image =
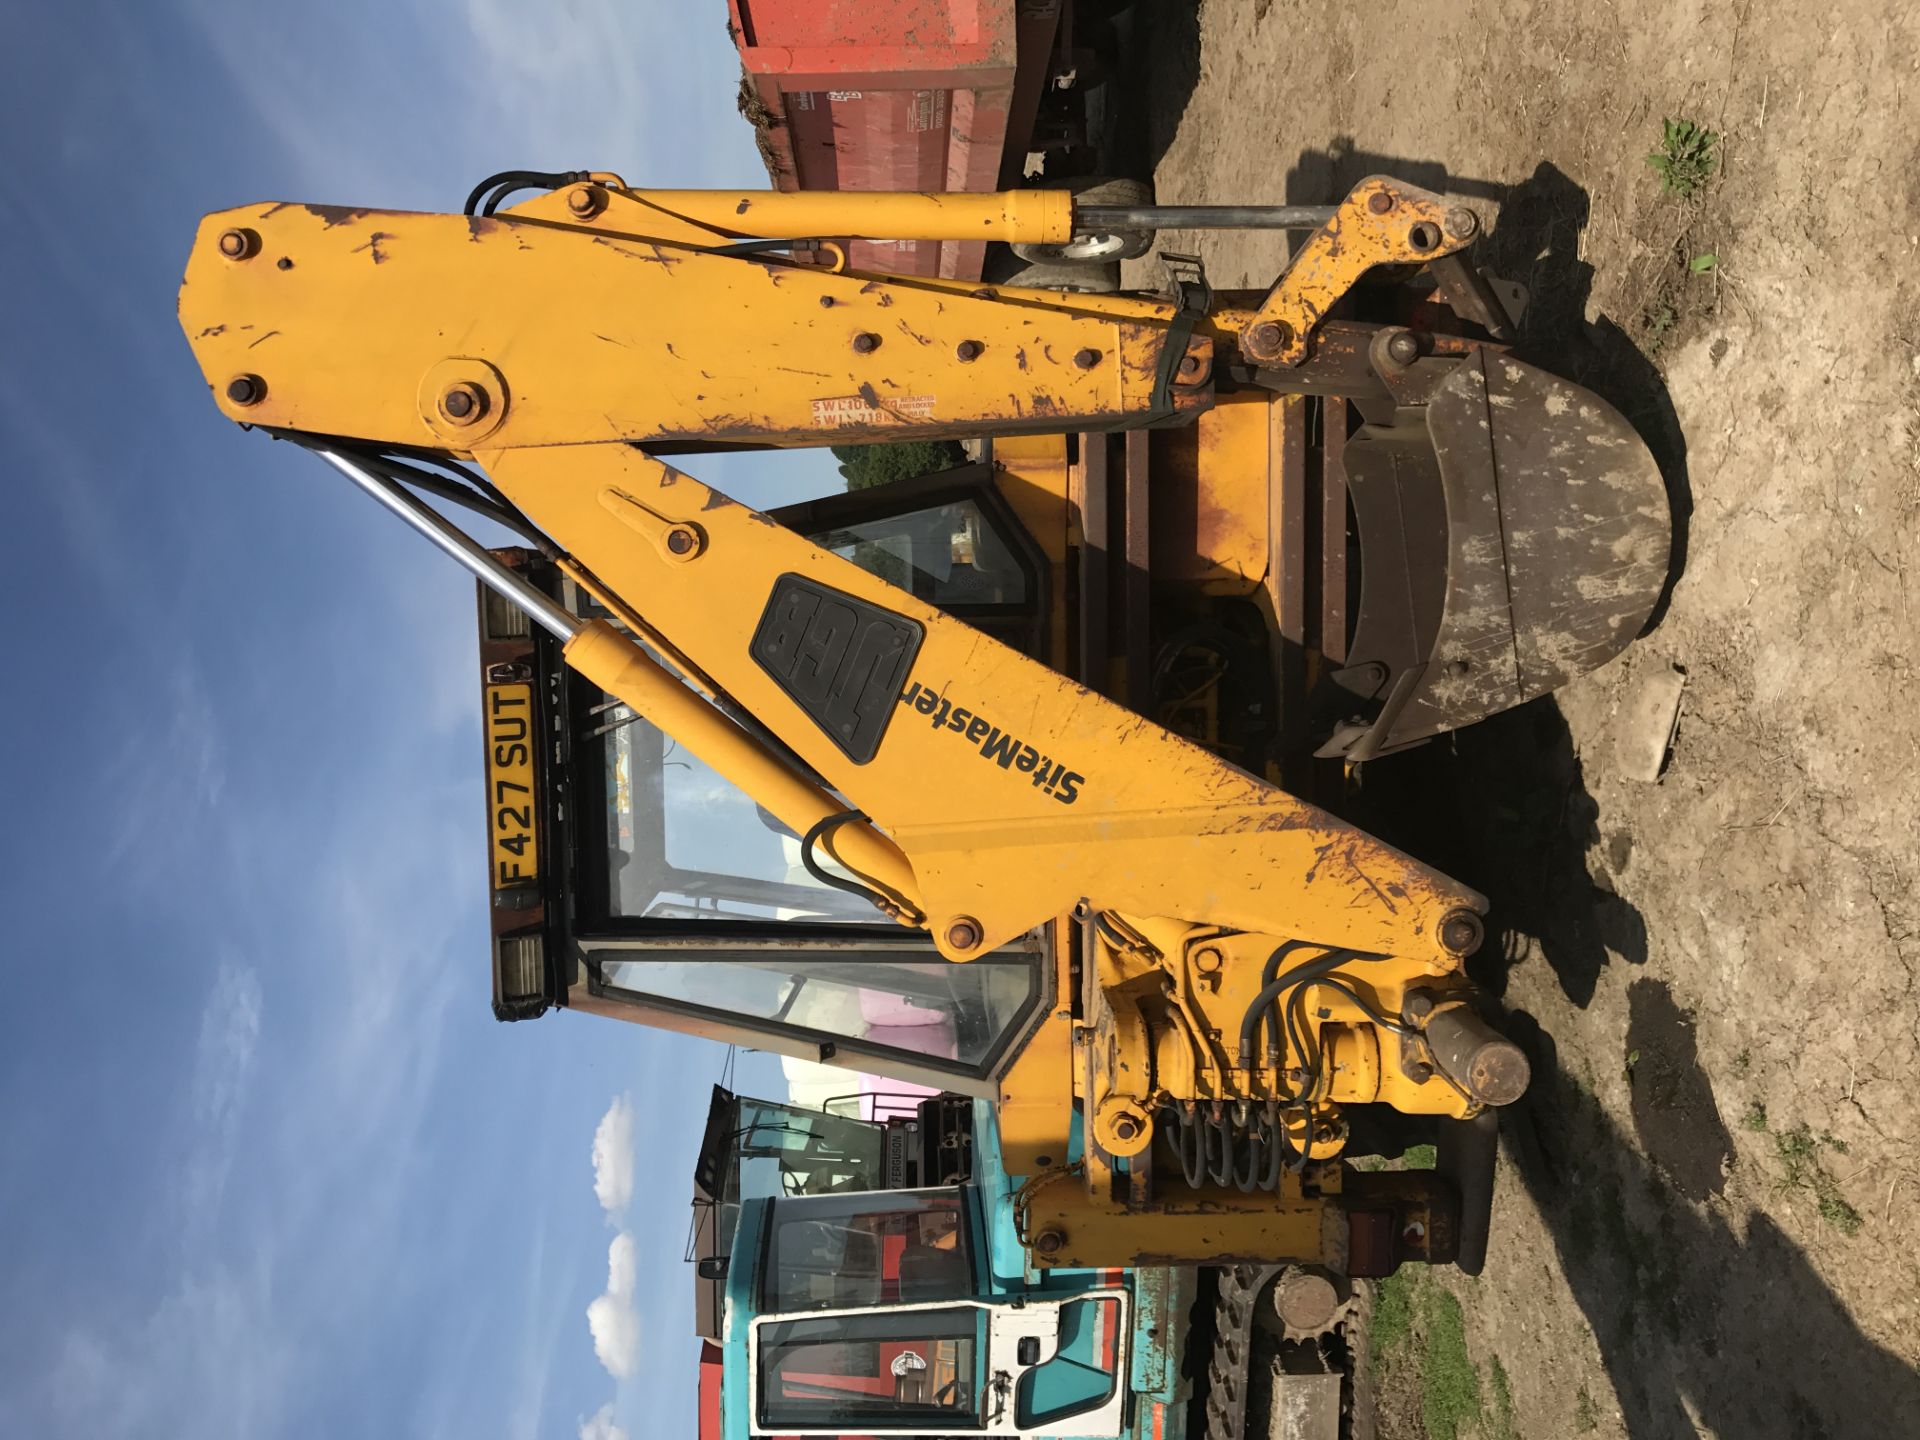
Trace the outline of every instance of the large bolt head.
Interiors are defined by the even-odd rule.
[[[260,245],[259,235],[250,229],[242,228],[232,228],[223,232],[218,239],[218,247],[222,255],[231,260],[241,260],[249,258],[258,252]]]
[[[467,382],[457,382],[446,389],[441,398],[440,407],[446,418],[454,424],[463,426],[476,423],[486,411],[486,396],[478,387]]]
[[[240,406],[252,406],[264,399],[266,394],[266,386],[261,377],[251,374],[243,374],[231,378],[226,388],[227,397],[231,403]]]
[[[1452,954],[1463,957],[1476,951],[1484,937],[1484,926],[1479,916],[1471,910],[1456,909],[1443,916],[1439,926],[1439,939],[1442,947]]]
[[[1463,240],[1470,238],[1478,232],[1480,223],[1477,214],[1472,210],[1465,207],[1455,207],[1447,211],[1443,218],[1443,226],[1450,237]]]
[[[1254,326],[1247,332],[1246,339],[1250,351],[1259,357],[1277,356],[1293,339],[1291,326],[1283,322],[1263,322]]]
[[[946,939],[950,948],[957,950],[970,950],[981,944],[982,932],[979,922],[971,917],[962,916],[950,921],[946,931]]]
[[[599,185],[583,184],[570,189],[567,196],[568,209],[575,216],[584,219],[597,215],[604,207],[606,202],[606,192]]]
[[[856,353],[865,354],[871,353],[879,348],[881,341],[879,336],[870,332],[864,332],[854,335],[851,346]]]
[[[1086,371],[1098,365],[1102,357],[1099,350],[1091,348],[1083,348],[1074,355],[1073,362],[1076,367]]]
[[[1403,366],[1410,365],[1420,357],[1420,345],[1416,336],[1406,331],[1401,331],[1389,337],[1386,344],[1386,350],[1389,358],[1396,364]]]

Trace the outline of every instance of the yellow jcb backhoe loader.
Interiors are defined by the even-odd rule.
[[[1666,574],[1669,520],[1660,475],[1634,431],[1598,398],[1507,353],[1510,295],[1466,263],[1478,217],[1391,178],[1366,179],[1337,207],[1101,211],[1057,190],[978,195],[646,192],[604,173],[511,173],[486,184],[457,216],[257,203],[206,217],[180,295],[181,322],[222,413],[313,451],[481,579],[497,1005],[509,1017],[562,1005],[993,1099],[1031,1264],[1044,1268],[1291,1260],[1363,1277],[1413,1258],[1478,1266],[1491,1183],[1490,1108],[1523,1092],[1526,1060],[1479,1016],[1461,962],[1481,942],[1483,899],[1275,783],[1402,747],[1545,692],[1616,654],[1642,627]],[[1306,233],[1265,294],[1213,295],[1193,262],[1174,260],[1171,295],[1079,295],[850,272],[826,235],[1061,244],[1079,232],[1174,225],[1284,225]],[[926,437],[999,437],[999,461],[906,490],[799,506],[785,524],[734,502],[673,463],[689,452]],[[1364,1173],[1341,1162],[1350,1141],[1396,1111],[1441,1125],[1440,1171]],[[517,558],[484,550],[423,496],[472,507],[525,538]]]

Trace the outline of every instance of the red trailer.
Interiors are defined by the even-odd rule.
[[[772,182],[782,190],[986,191],[1025,184],[1035,157],[1044,157],[1046,183],[1089,172],[1084,97],[1104,58],[1088,42],[1108,39],[1111,27],[1085,18],[1088,1],[1065,0],[728,0],[733,34],[745,71],[739,104],[755,127]],[[853,268],[979,279],[989,258],[985,242],[852,242],[848,259]]]

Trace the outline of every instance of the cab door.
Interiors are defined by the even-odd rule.
[[[756,1318],[749,1337],[751,1435],[846,1434],[1032,1436],[1115,1440],[1124,1433],[1129,1296],[1117,1287],[1063,1299],[892,1306]]]

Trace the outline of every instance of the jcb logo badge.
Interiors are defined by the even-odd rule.
[[[923,638],[923,627],[888,610],[790,573],[777,579],[749,649],[756,662],[851,760],[862,765],[873,759]]]

